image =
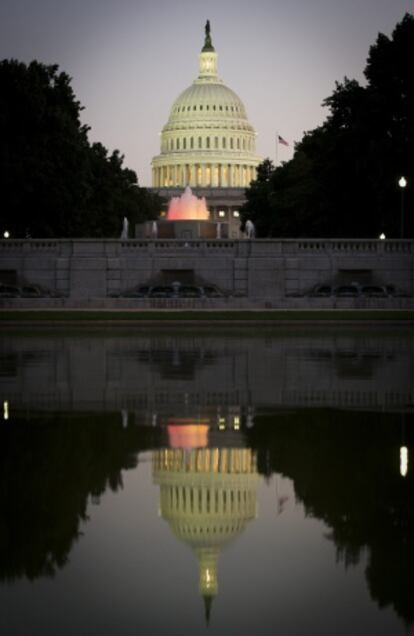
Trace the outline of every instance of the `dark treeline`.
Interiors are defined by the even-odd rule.
[[[412,190],[414,177],[414,76],[412,62],[414,58],[414,15],[406,14],[389,38],[381,33],[370,50],[365,70],[366,85],[362,86],[356,81],[345,78],[342,83],[337,83],[334,92],[323,103],[330,111],[323,125],[306,133],[301,141],[296,144],[293,159],[276,168],[266,159],[259,167],[257,179],[247,191],[247,202],[242,213],[242,223],[249,218],[255,223],[258,236],[291,237],[377,237],[383,232],[389,237],[401,237],[401,191],[398,185],[399,178],[404,175],[408,183],[404,193],[404,237],[414,236],[414,215]]]
[[[123,167],[123,158],[117,150],[111,153],[101,144],[88,142],[88,127],[81,123],[80,116],[82,108],[72,91],[70,77],[55,66],[47,66],[34,61],[27,65],[14,60],[2,60],[0,64],[0,177],[2,232],[7,229],[13,237],[120,237],[123,216],[127,217],[131,226],[143,220],[156,217],[160,209],[160,199],[138,185],[136,172]]]
[[[411,449],[413,440],[411,415],[397,414],[359,413],[330,410],[309,410],[256,418],[254,428],[249,431],[248,443],[258,450],[259,472],[270,477],[274,473],[280,473],[293,480],[296,498],[303,503],[306,515],[323,521],[329,528],[328,538],[336,545],[338,560],[348,567],[358,563],[363,556],[367,557],[365,576],[371,596],[381,607],[391,606],[408,625],[414,623],[414,606],[412,602],[412,591],[414,583],[414,509],[412,505],[414,490],[413,470],[403,477],[399,473],[399,447],[405,443]]]
[[[42,576],[52,576],[67,563],[74,544],[82,536],[82,527],[87,521],[88,498],[92,497],[96,502],[108,490],[117,491],[122,488],[122,471],[134,468],[138,463],[138,453],[159,444],[157,432],[153,428],[141,427],[123,428],[120,414],[95,415],[68,417],[54,416],[25,419],[16,418],[10,426],[2,427],[0,453],[0,504],[2,512],[0,523],[0,581],[12,581],[22,577],[32,580]]]

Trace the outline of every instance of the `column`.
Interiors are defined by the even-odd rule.
[[[223,490],[221,487],[218,492],[218,511],[217,509],[218,514],[223,514],[224,510],[223,499]]]
[[[218,173],[218,164],[212,164],[212,185],[215,187],[219,186],[218,185],[219,178]]]
[[[207,186],[206,185],[206,166],[205,164],[201,164],[201,181],[200,185],[203,187]]]
[[[226,187],[227,183],[226,176],[225,171],[226,173],[226,166],[223,164],[221,164],[220,167],[220,186],[222,187]]]
[[[203,513],[207,512],[207,493],[206,488],[201,488],[202,500],[201,508],[201,512]]]
[[[212,164],[207,164],[206,167],[206,184],[205,184],[207,187],[211,187],[212,183]]]

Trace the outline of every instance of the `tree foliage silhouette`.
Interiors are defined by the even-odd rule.
[[[412,158],[414,154],[414,75],[412,71],[412,60],[414,56],[414,15],[406,14],[400,23],[395,26],[391,39],[381,33],[370,50],[365,70],[366,86],[361,86],[356,80],[344,79],[342,83],[337,82],[333,94],[323,102],[330,111],[323,125],[306,133],[301,141],[296,145],[293,159],[270,171],[268,159],[259,167],[258,178],[246,192],[247,202],[242,212],[242,223],[249,217],[256,225],[259,236],[302,237],[376,237],[383,231],[389,237],[400,237],[400,194],[398,180],[403,174],[407,179],[405,227],[403,236],[412,236],[414,231],[413,198],[411,194],[414,177]],[[268,174],[263,181],[263,171]]]
[[[34,237],[119,237],[124,215],[132,224],[150,218],[155,218],[160,210],[160,199],[138,186],[136,172],[123,167],[123,158],[117,150],[110,154],[101,143],[90,144],[88,140],[88,127],[81,123],[81,105],[76,99],[71,86],[71,79],[55,65],[47,66],[34,61],[27,65],[14,60],[3,60],[0,65],[0,188],[2,203],[2,222],[13,237],[24,237],[27,233]]]

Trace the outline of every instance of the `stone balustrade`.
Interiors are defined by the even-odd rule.
[[[19,285],[32,284],[59,294],[74,302],[78,299],[112,299],[140,285],[170,283],[174,280],[214,285],[222,291],[225,297],[242,298],[255,305],[262,303],[266,307],[284,306],[287,298],[306,297],[316,285],[329,284],[334,285],[356,283],[388,286],[396,290],[398,297],[412,298],[414,293],[414,241],[409,239],[402,240],[338,239],[179,240],[173,239],[152,240],[80,239],[6,239],[0,241],[0,282]],[[308,306],[316,301],[309,299]]]

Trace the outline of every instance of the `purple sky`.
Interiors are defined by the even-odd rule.
[[[83,121],[91,126],[90,138],[101,142],[111,150],[118,148],[125,156],[125,165],[137,171],[140,185],[150,185],[150,160],[159,150],[159,133],[166,122],[172,102],[197,76],[198,54],[202,46],[205,20],[210,18],[213,42],[219,55],[219,76],[240,96],[246,107],[249,118],[258,133],[257,150],[260,157],[275,157],[275,130],[291,144],[289,148],[280,147],[279,158],[286,161],[292,157],[293,142],[301,139],[303,132],[319,125],[326,116],[320,102],[333,91],[335,81],[347,76],[361,80],[369,47],[375,40],[379,31],[389,35],[406,12],[414,13],[414,0],[208,0],[70,0],[2,0],[0,7],[0,59],[12,57],[27,62],[35,58],[46,63],[56,63],[72,77],[74,91],[84,107]]]

